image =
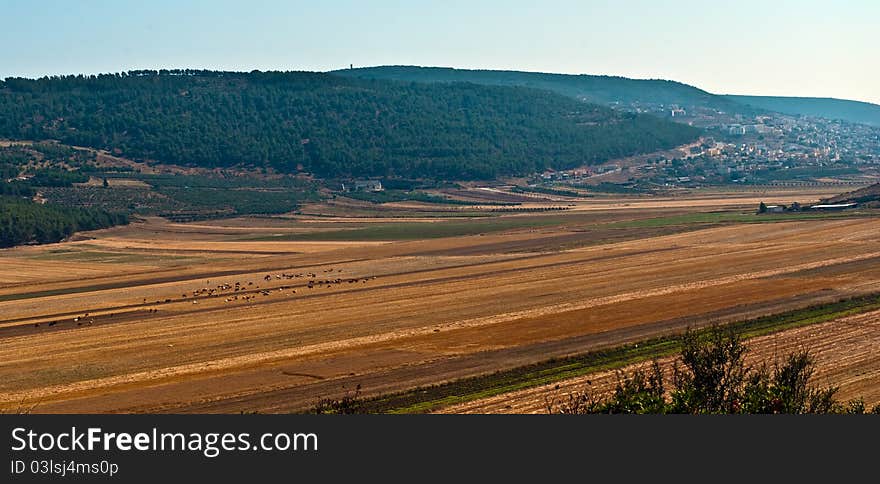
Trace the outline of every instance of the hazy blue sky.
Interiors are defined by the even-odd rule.
[[[228,1],[145,0],[133,1],[80,1],[0,0],[0,77],[74,73],[116,72],[130,69],[190,67],[235,70],[326,70],[345,67],[397,64],[621,75],[630,77],[675,79],[718,93],[820,96],[848,98],[880,103],[880,0],[754,0],[722,1],[706,0],[528,1],[511,0],[377,1]]]

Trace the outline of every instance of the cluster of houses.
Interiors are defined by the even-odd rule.
[[[26,175],[21,175],[11,178],[6,179],[6,183],[11,183],[17,181],[26,181],[32,178],[33,178],[34,175],[30,174]]]
[[[548,169],[538,176],[541,180],[548,181],[555,180],[559,181],[564,180],[576,180],[594,175],[594,174],[612,170],[619,167],[615,165],[612,169],[604,166],[593,169],[585,167],[576,169],[555,171],[557,170]]]
[[[355,180],[353,181],[341,183],[341,191],[346,192],[354,192],[367,191],[378,192],[384,190],[381,181],[377,180]]]

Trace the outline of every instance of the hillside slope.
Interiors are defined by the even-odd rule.
[[[243,166],[268,167],[284,172],[308,171],[325,177],[348,176],[399,176],[456,179],[474,179],[535,172],[549,167],[563,169],[684,144],[698,137],[699,130],[644,115],[627,114],[541,90],[468,84],[420,84],[346,78],[323,73],[291,72],[242,72],[184,71],[138,71],[121,74],[55,77],[33,80],[14,78],[0,83],[0,137],[24,139],[56,139],[69,144],[114,150],[130,157],[184,165],[215,167]]]
[[[419,82],[469,82],[483,85],[520,86],[538,88],[604,105],[659,104],[702,107],[731,111],[748,111],[747,107],[689,85],[669,80],[643,80],[612,76],[554,74],[548,73],[488,70],[474,70],[434,67],[402,66],[380,66],[332,71],[336,75],[365,79],[378,79]]]
[[[857,101],[829,98],[782,97],[762,96],[728,95],[724,97],[733,101],[759,108],[792,115],[801,115],[841,120],[880,127],[880,105]]]
[[[854,203],[876,205],[880,200],[880,183],[878,183],[853,191],[841,194],[823,201],[825,203],[839,204],[846,203]]]

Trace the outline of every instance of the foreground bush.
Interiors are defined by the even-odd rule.
[[[770,366],[766,362],[756,367],[747,366],[745,360],[748,349],[733,331],[715,328],[703,337],[691,332],[684,334],[679,362],[675,363],[669,389],[660,365],[655,361],[649,371],[638,370],[629,375],[620,374],[617,386],[610,396],[602,398],[587,390],[570,394],[564,402],[547,401],[547,413],[578,414],[663,414],[668,413],[691,414],[806,414],[829,413],[866,413],[865,404],[859,400],[840,402],[835,399],[838,387],[820,387],[810,383],[815,370],[814,358],[806,351],[791,354]],[[872,413],[880,413],[879,405],[873,408]]]

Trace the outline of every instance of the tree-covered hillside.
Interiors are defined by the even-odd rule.
[[[122,213],[95,209],[73,208],[50,204],[42,205],[19,197],[0,196],[0,249],[26,243],[51,243],[58,242],[78,231],[98,229],[128,223],[128,216]]]
[[[662,104],[722,109],[730,112],[751,111],[747,107],[689,85],[674,81],[654,79],[632,79],[618,76],[576,75],[530,72],[489,70],[474,70],[434,67],[402,66],[381,66],[333,71],[335,75],[364,79],[378,79],[402,81],[446,83],[457,82],[469,82],[483,85],[532,87],[542,89],[604,105]]]
[[[9,78],[0,84],[0,137],[27,139],[56,139],[68,144],[119,150],[126,156],[169,163],[215,167],[243,165],[273,168],[282,172],[308,171],[321,176],[398,176],[453,179],[491,178],[500,175],[529,173],[547,168],[568,168],[622,156],[676,146],[697,138],[699,130],[646,116],[627,114],[535,89],[464,84],[428,84],[356,79],[320,73],[292,72],[241,72],[183,71],[142,71],[94,76],[62,76],[35,80]]]

